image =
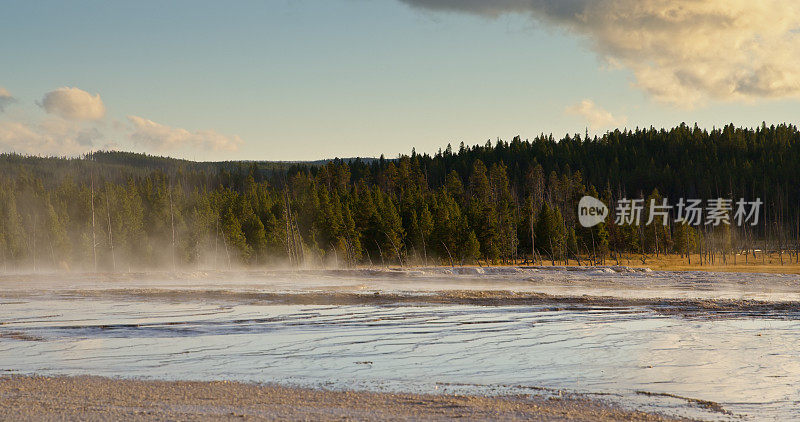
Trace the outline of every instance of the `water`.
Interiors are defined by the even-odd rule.
[[[91,276],[7,276],[0,284],[0,369],[11,373],[82,374],[169,379],[222,379],[385,391],[462,392],[484,394],[527,393],[546,394],[583,393],[631,407],[705,419],[800,419],[800,306],[793,305],[800,281],[796,276],[537,270],[458,275],[442,274],[442,270],[419,272],[334,272]],[[496,301],[474,304],[451,303],[445,291],[485,292],[493,290],[551,294],[543,299],[521,304]],[[714,305],[698,310],[679,301],[660,303],[663,298],[712,301]],[[588,289],[601,299],[586,302],[564,300]],[[372,301],[374,291],[400,294],[403,300]],[[365,300],[337,303],[337,294],[362,293]],[[758,310],[739,309],[737,300],[761,300]],[[607,305],[602,298],[616,299]]]

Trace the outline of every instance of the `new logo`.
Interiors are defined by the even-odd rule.
[[[579,223],[584,227],[592,227],[604,221],[609,216],[609,210],[605,204],[599,200],[591,196],[583,196],[578,203],[578,213]]]

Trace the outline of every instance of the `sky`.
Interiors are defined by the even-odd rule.
[[[684,122],[707,128],[733,123],[740,126],[797,122],[800,108],[800,7],[792,0],[498,0],[281,0],[220,2],[202,1],[0,1],[4,24],[0,28],[0,151],[40,155],[73,156],[104,148],[202,160],[310,160],[338,157],[393,155],[412,151],[433,153],[451,143],[481,144],[490,139],[533,138],[540,134],[601,134],[614,128],[671,127]]]

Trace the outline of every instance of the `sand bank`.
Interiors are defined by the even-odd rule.
[[[624,410],[612,405],[576,396],[553,399],[535,396],[495,397],[401,394],[317,390],[268,385],[256,385],[224,381],[199,382],[126,380],[84,376],[75,377],[13,376],[0,377],[0,420],[285,420],[440,420],[458,418],[504,420],[525,420],[658,421],[673,420],[663,416]]]

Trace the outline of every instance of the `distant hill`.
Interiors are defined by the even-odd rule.
[[[202,162],[170,157],[123,151],[99,151],[79,157],[42,157],[8,153],[0,154],[0,174],[10,177],[15,177],[22,173],[26,173],[41,179],[54,182],[62,179],[64,175],[83,175],[88,178],[90,168],[107,179],[119,182],[132,177],[145,176],[155,171],[160,171],[170,175],[181,173],[201,173],[212,177],[223,171],[238,173],[251,170],[265,178],[287,172],[293,168],[318,167],[331,162],[342,162],[369,165],[379,160],[379,158],[361,157],[337,158],[308,161],[255,161],[251,160]]]

